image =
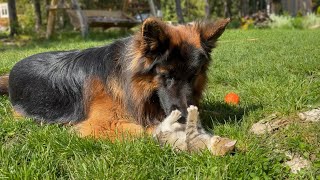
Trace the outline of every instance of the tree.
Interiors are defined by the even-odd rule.
[[[207,18],[207,20],[210,16],[210,7],[209,0],[205,0],[205,18]]]
[[[224,17],[231,17],[232,15],[231,11],[232,1],[230,0],[224,0]]]
[[[241,16],[244,16],[249,15],[249,0],[240,0],[241,14]]]
[[[12,37],[17,34],[18,34],[18,20],[16,10],[16,4],[15,0],[8,0],[8,7],[9,15],[10,31],[10,37]]]
[[[175,0],[176,8],[177,18],[178,16],[178,22],[180,23],[184,23],[184,18],[182,13],[181,2],[180,0]]]
[[[33,0],[34,7],[35,17],[35,31],[38,32],[39,32],[41,25],[42,25],[41,12],[40,0]]]

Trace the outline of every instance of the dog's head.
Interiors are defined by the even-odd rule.
[[[157,83],[156,93],[159,98],[161,106],[167,115],[173,110],[176,109],[180,110],[185,117],[187,113],[187,107],[190,105],[197,105],[207,80],[206,74],[210,60],[210,55],[212,50],[215,46],[217,39],[221,36],[230,20],[228,19],[221,20],[214,22],[201,22],[185,25],[179,25],[175,26],[167,24],[155,18],[149,18],[143,23],[140,38],[140,46],[139,48],[142,53],[142,57],[139,61],[144,63],[140,63],[143,73],[150,74],[157,80],[151,80]]]

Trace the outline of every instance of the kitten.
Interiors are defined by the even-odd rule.
[[[207,149],[214,155],[224,155],[234,150],[237,141],[226,138],[223,138],[219,136],[214,136],[206,132],[201,126],[199,122],[199,114],[197,106],[191,106],[186,110],[188,110],[187,123],[185,124],[178,123],[177,121],[181,116],[181,112],[177,110],[172,111],[170,115],[161,122],[156,129],[154,133],[154,137],[159,141],[161,145],[167,144],[172,146],[176,150],[186,151],[193,152],[201,151]]]

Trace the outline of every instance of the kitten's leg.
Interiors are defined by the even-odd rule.
[[[189,147],[192,143],[192,142],[199,134],[197,126],[198,118],[199,114],[198,109],[196,106],[192,106],[192,105],[187,109],[188,113],[186,125],[186,142]]]
[[[199,114],[198,109],[196,106],[191,105],[188,109],[187,107],[188,114],[187,119],[187,129],[186,129],[188,132],[188,128],[190,130],[197,130],[198,122],[199,118]]]
[[[176,110],[172,111],[170,115],[164,119],[164,121],[160,124],[162,124],[161,131],[173,131],[174,129],[172,125],[174,123],[178,121],[178,119],[182,118],[181,117],[181,112],[179,110]]]
[[[207,149],[207,145],[209,142],[211,137],[212,136],[204,132],[204,130],[199,131],[199,115],[198,108],[195,106],[191,106],[187,109],[188,111],[187,123],[186,130],[186,141],[187,149],[190,151],[197,151]],[[204,133],[201,132],[203,131]]]
[[[161,132],[165,132],[167,131],[171,132],[175,130],[175,127],[171,125],[176,122],[177,122],[178,119],[181,118],[181,112],[179,110],[175,110],[173,111],[172,111],[170,115],[163,120],[157,127],[155,130],[154,135],[155,136]]]
[[[179,110],[175,110],[171,112],[171,114],[163,121],[166,121],[170,124],[172,124],[178,121],[178,119],[182,118],[181,117],[181,112]]]

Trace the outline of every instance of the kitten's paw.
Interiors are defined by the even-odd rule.
[[[187,110],[190,114],[191,111],[198,111],[198,110],[197,106],[191,105],[187,108]]]
[[[174,122],[181,118],[181,112],[178,110],[174,110],[174,112],[173,110],[169,116],[171,120],[172,118],[171,122]]]
[[[197,120],[198,119],[199,111],[198,113],[198,108],[195,106],[191,105],[191,107],[190,105],[188,109],[187,107],[188,114],[188,118],[191,120]]]

